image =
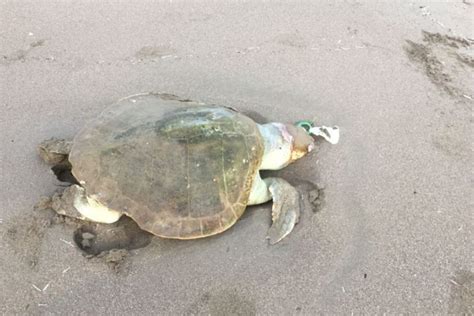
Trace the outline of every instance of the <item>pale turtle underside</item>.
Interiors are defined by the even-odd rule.
[[[258,170],[264,152],[263,141],[256,124],[249,118],[229,108],[205,105],[181,100],[169,95],[147,94],[124,99],[106,109],[99,118],[89,124],[75,137],[69,158],[73,174],[85,189],[87,194],[110,209],[120,211],[134,219],[141,228],[161,237],[185,239],[199,238],[219,233],[233,225],[245,210],[254,178]]]

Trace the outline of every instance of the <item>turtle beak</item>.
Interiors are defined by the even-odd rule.
[[[313,137],[302,127],[287,125],[287,131],[291,134],[292,138],[292,149],[291,160],[293,161],[298,159],[304,156],[315,148],[315,141]]]

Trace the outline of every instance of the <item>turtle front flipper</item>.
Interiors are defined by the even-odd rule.
[[[268,178],[263,180],[267,185],[268,189],[272,196],[273,201],[272,212],[272,225],[267,234],[267,239],[269,239],[270,244],[275,244],[279,242],[291,232],[298,221],[300,216],[301,207],[300,202],[300,195],[298,191],[286,181],[280,178]]]

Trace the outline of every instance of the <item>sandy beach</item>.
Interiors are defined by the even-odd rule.
[[[276,315],[417,313],[422,314],[474,314],[474,225],[472,177],[472,109],[474,94],[474,1],[357,1],[272,3],[263,1],[223,2],[145,1],[141,2],[1,1],[0,8],[0,219],[0,314],[134,314]],[[35,206],[41,198],[64,188],[37,153],[37,144],[51,137],[72,138],[87,121],[96,117],[108,105],[125,96],[148,91],[170,93],[193,100],[235,107],[261,122],[310,119],[319,124],[340,126],[341,140],[336,146],[321,141],[310,155],[276,173],[299,188],[322,187],[323,204],[316,212],[306,209],[292,234],[277,245],[269,246],[264,237],[271,222],[271,204],[249,207],[235,226],[216,237],[190,241],[166,240],[128,232],[133,223],[124,222],[122,250],[91,258],[74,243],[82,224],[63,220]]]

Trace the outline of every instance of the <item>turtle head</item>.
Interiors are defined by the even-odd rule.
[[[270,123],[268,124],[260,125],[259,128],[265,142],[265,151],[261,167],[261,169],[268,170],[277,170],[283,168],[298,159],[303,157],[314,148],[314,140],[303,127],[289,124],[275,123]]]

